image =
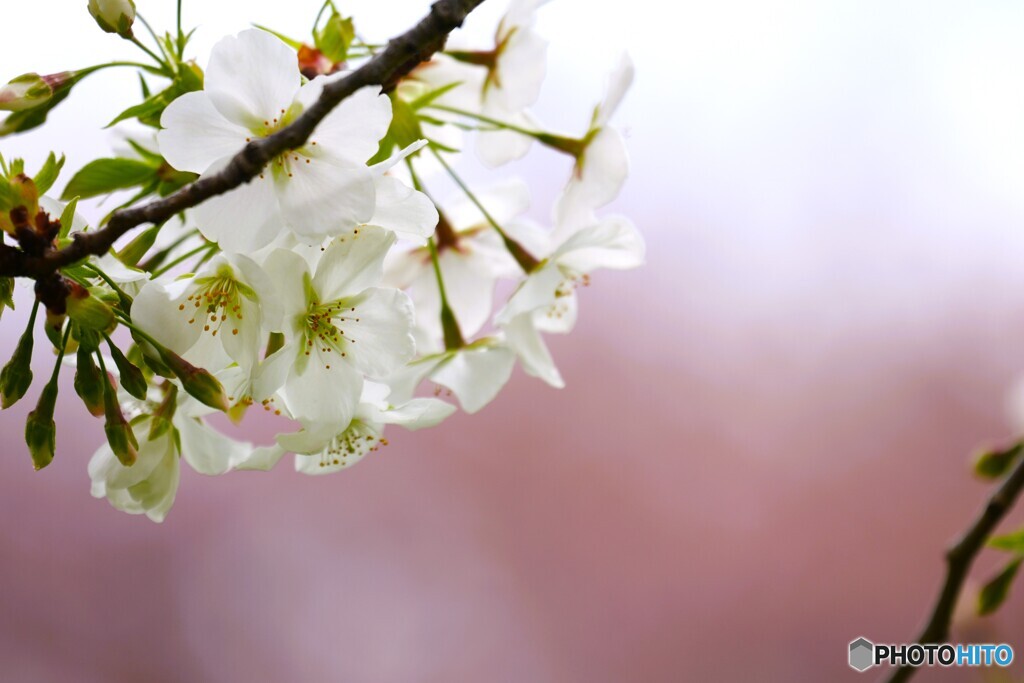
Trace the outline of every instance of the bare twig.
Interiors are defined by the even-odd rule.
[[[915,642],[922,644],[941,643],[947,639],[954,610],[964,582],[976,557],[992,533],[1012,507],[1024,487],[1024,458],[1021,459],[999,487],[992,494],[986,504],[972,524],[964,533],[946,552],[947,574],[927,623]],[[893,671],[887,683],[898,683],[908,681],[916,672],[917,668],[905,665]]]
[[[464,18],[484,0],[436,0],[428,15],[409,31],[393,39],[369,61],[343,78],[326,86],[318,100],[291,124],[270,136],[249,142],[221,171],[201,178],[169,196],[141,206],[117,210],[103,229],[92,232],[74,234],[74,241],[63,249],[49,251],[41,255],[30,255],[15,247],[0,244],[0,276],[43,278],[90,255],[101,255],[107,252],[118,238],[134,228],[147,223],[159,223],[212,197],[223,194],[252,180],[268,162],[280,154],[304,145],[317,125],[343,100],[365,85],[380,85],[386,90],[392,89],[401,78],[442,48],[450,32],[461,25]]]

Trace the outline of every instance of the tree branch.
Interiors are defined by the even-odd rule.
[[[926,625],[915,642],[922,644],[943,643],[948,635],[953,613],[964,582],[976,557],[992,533],[1012,507],[1024,487],[1024,457],[1022,457],[1000,486],[994,491],[973,523],[946,553],[947,572],[945,580]],[[918,668],[905,665],[893,671],[887,683],[898,683],[909,681]]]
[[[345,77],[326,86],[318,100],[291,124],[270,136],[249,142],[221,171],[201,178],[169,196],[143,205],[116,211],[102,229],[92,232],[74,234],[72,243],[64,248],[33,256],[8,245],[0,245],[0,276],[43,278],[90,255],[101,255],[107,252],[118,238],[134,228],[147,223],[159,223],[212,197],[223,194],[252,180],[268,162],[280,154],[304,145],[317,125],[343,100],[365,85],[381,85],[385,91],[392,89],[402,77],[443,48],[449,33],[460,26],[468,14],[485,0],[436,0],[428,15],[409,31],[391,40],[381,52]]]

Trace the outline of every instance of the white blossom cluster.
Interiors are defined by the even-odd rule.
[[[494,400],[516,366],[556,388],[564,382],[544,342],[545,335],[570,333],[577,319],[578,291],[598,269],[630,269],[644,262],[644,241],[628,218],[599,211],[619,194],[629,168],[624,139],[610,122],[634,75],[626,56],[609,76],[606,94],[578,137],[542,131],[531,112],[544,77],[547,42],[533,29],[538,0],[513,0],[495,33],[495,43],[476,50],[451,48],[418,67],[389,94],[368,86],[343,101],[316,128],[306,145],[276,157],[254,180],[189,210],[174,232],[162,230],[160,245],[179,235],[194,235],[173,243],[174,268],[144,269],[126,266],[110,254],[93,262],[131,300],[130,325],[141,354],[155,358],[171,354],[214,375],[222,387],[227,415],[238,422],[250,411],[269,411],[294,425],[263,447],[236,440],[208,423],[216,401],[201,401],[177,376],[156,377],[143,396],[118,388],[118,401],[132,432],[135,460],[127,463],[111,442],[100,447],[89,464],[93,496],[106,497],[115,508],[162,522],[176,498],[181,460],[200,473],[212,475],[247,469],[268,470],[290,453],[297,471],[312,475],[339,472],[387,444],[386,425],[413,430],[437,425],[457,409],[447,397],[472,414]],[[179,95],[161,113],[155,149],[173,170],[206,176],[218,172],[246,143],[285,128],[316,101],[325,85],[347,73],[320,56],[311,75],[293,45],[268,31],[254,29],[221,39],[212,50],[201,89]],[[453,167],[467,139],[486,166],[497,167],[543,145],[565,163],[565,185],[546,226],[527,219],[531,195],[523,179],[506,177],[480,190],[469,189]],[[450,201],[436,203],[430,187],[440,178],[463,191]],[[495,306],[496,291],[512,293]]]

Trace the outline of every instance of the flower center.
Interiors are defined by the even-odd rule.
[[[193,288],[186,301],[179,305],[179,310],[190,316],[189,325],[201,324],[204,331],[216,336],[226,322],[231,321],[230,330],[232,335],[237,335],[244,318],[243,304],[245,298],[255,303],[257,299],[255,291],[235,278],[232,269],[225,264],[219,267],[214,275],[195,279]]]
[[[342,358],[347,357],[347,347],[357,341],[350,335],[346,335],[346,329],[351,330],[351,326],[359,324],[360,318],[356,316],[357,308],[342,301],[323,303],[311,302],[308,311],[301,317],[301,326],[305,342],[304,353],[308,357],[315,351],[325,354],[337,353]],[[330,369],[330,363],[325,359],[325,368]]]
[[[379,432],[368,425],[358,420],[353,420],[349,427],[342,433],[334,437],[320,454],[319,467],[326,467],[334,464],[342,467],[359,462],[367,453],[379,451],[380,446],[388,446],[388,440],[382,437]]]

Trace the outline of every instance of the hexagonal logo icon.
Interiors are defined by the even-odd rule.
[[[862,672],[873,666],[873,654],[874,644],[863,637],[860,637],[849,644],[849,663],[850,667],[860,672]]]

